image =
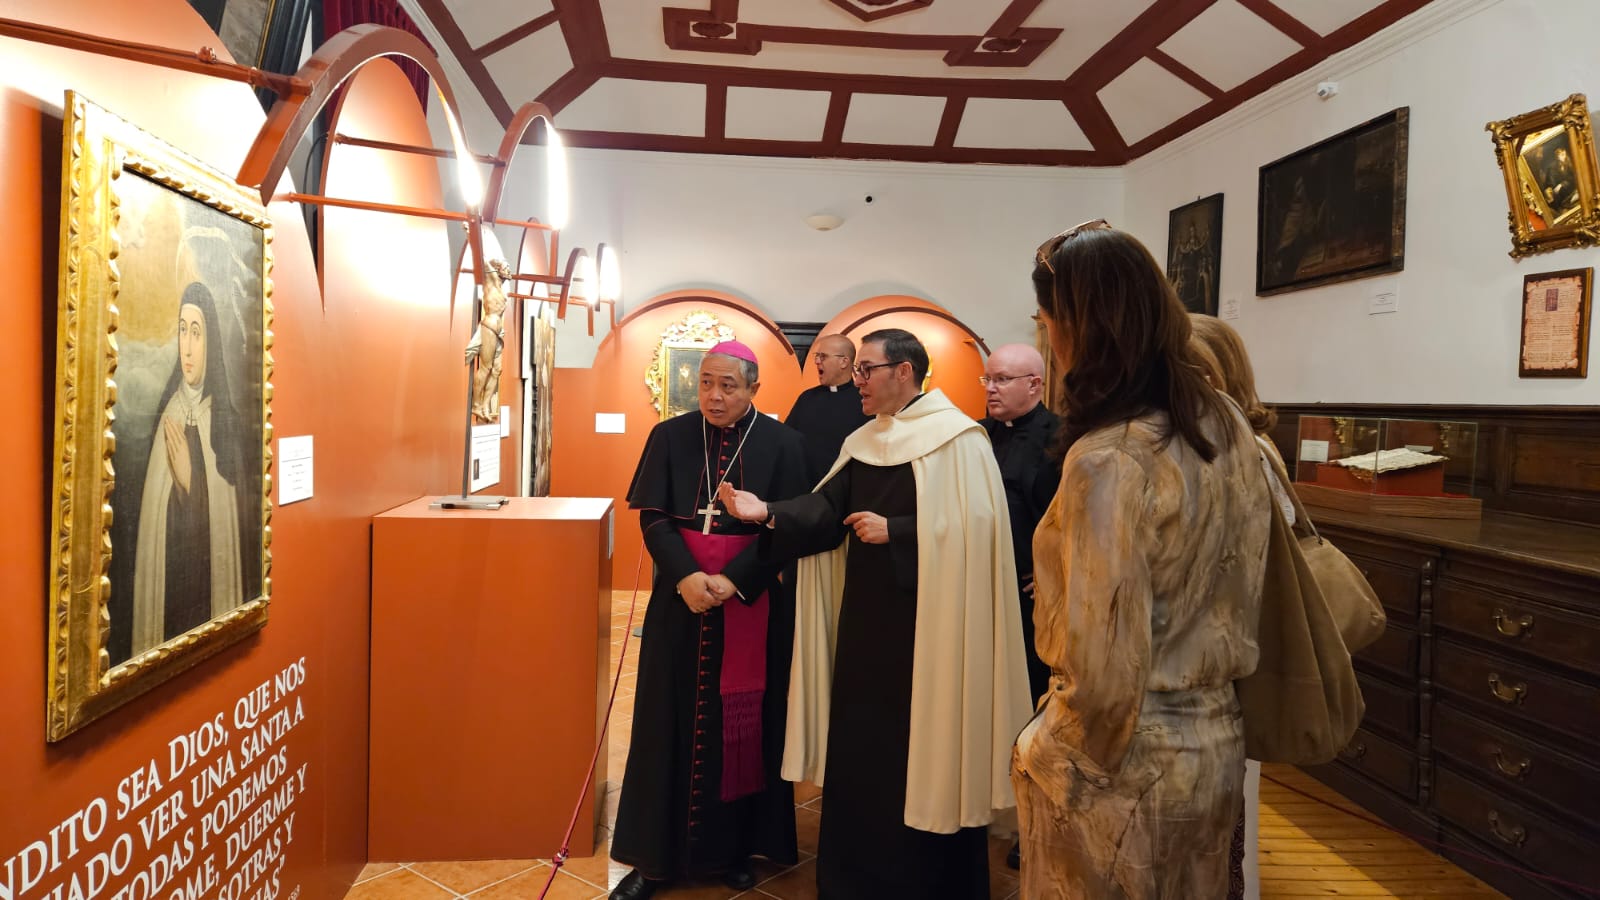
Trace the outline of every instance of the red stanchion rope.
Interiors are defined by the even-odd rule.
[[[569,855],[571,841],[589,793],[599,756],[606,747],[611,713],[613,709],[632,633],[639,592],[639,581],[645,549],[641,539],[636,567],[628,620],[623,632],[623,638],[600,735],[579,793],[579,797],[558,852],[552,860],[552,870],[538,896],[540,900],[544,900]]]
[[[1424,845],[1446,850],[1498,868],[1505,869],[1538,880],[1561,886],[1588,896],[1600,897],[1600,889],[1523,868],[1480,854],[1464,849],[1457,845],[1434,840],[1404,831],[1354,809],[1334,803],[1295,787],[1263,773],[1261,778],[1293,793],[1349,815],[1362,821]]]

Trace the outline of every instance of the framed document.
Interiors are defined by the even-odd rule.
[[[1523,288],[1519,369],[1520,377],[1586,377],[1593,268],[1526,275]]]

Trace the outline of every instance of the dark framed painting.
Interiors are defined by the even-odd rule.
[[[189,0],[190,4],[217,34],[236,63],[280,74],[292,74],[297,70],[314,14],[321,6],[311,0]],[[257,95],[264,108],[270,108],[277,94],[259,88]]]
[[[65,99],[57,342],[54,497],[47,688],[47,736],[54,741],[254,632],[265,623],[270,592],[271,225],[257,198],[231,179],[70,91]]]
[[[1166,275],[1179,298],[1190,312],[1217,315],[1219,302],[1219,275],[1221,262],[1223,195],[1218,193],[1174,209],[1169,214],[1169,225]]]
[[[1256,292],[1260,297],[1401,271],[1404,267],[1405,225],[1409,108],[1399,108],[1260,168]]]

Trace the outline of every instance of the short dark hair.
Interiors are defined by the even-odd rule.
[[[873,343],[882,344],[887,362],[898,364],[902,362],[910,363],[913,371],[914,380],[919,386],[925,378],[929,367],[929,359],[925,347],[915,335],[902,329],[888,328],[874,331],[861,338],[861,344]]]

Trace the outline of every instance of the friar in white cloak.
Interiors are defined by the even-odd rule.
[[[938,391],[919,393],[928,365],[927,351],[912,333],[886,328],[864,337],[854,371],[864,410],[877,418],[847,437],[840,458],[814,493],[770,504],[746,492],[722,488],[723,505],[742,519],[766,523],[762,552],[776,559],[799,557],[795,639],[783,776],[825,786],[817,868],[818,896],[832,900],[898,897],[968,899],[989,897],[987,827],[997,812],[1015,806],[1009,776],[1012,743],[1031,713],[1005,491],[984,430]]]

